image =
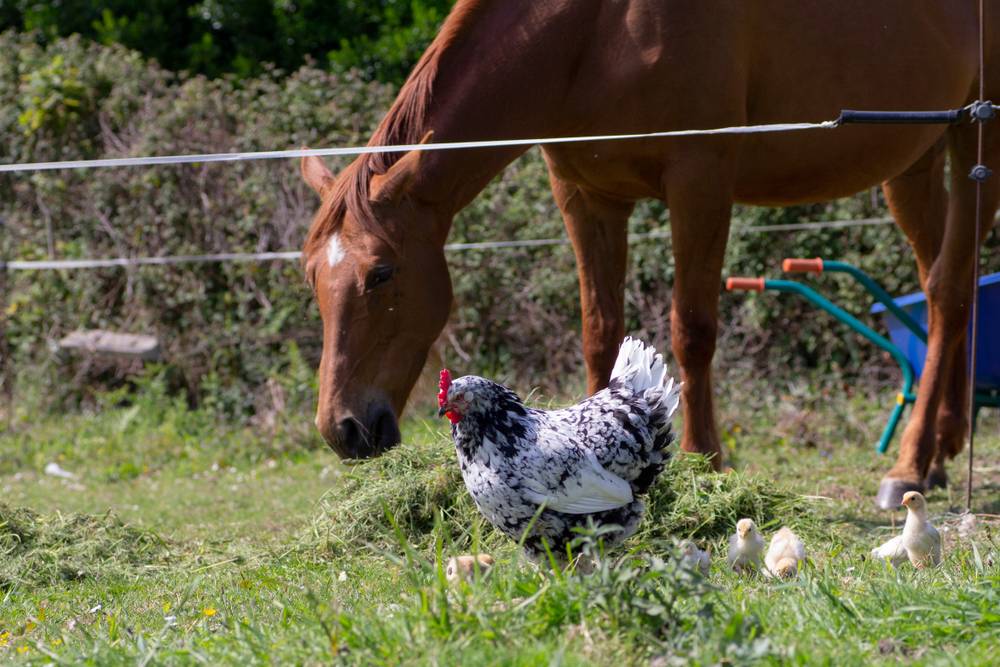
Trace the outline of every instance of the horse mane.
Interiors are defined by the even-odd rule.
[[[425,132],[427,115],[432,101],[433,87],[441,57],[469,24],[483,4],[482,0],[458,0],[431,44],[422,55],[387,113],[368,142],[368,146],[380,146],[419,143]],[[324,200],[314,219],[305,243],[303,257],[308,258],[340,228],[348,210],[369,232],[384,237],[384,232],[375,220],[369,197],[370,182],[373,176],[385,174],[405,153],[394,152],[361,155],[343,171],[334,184],[332,191]]]

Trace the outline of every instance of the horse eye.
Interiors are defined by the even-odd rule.
[[[395,268],[388,265],[378,265],[369,271],[365,280],[365,291],[371,291],[391,279],[395,272]]]

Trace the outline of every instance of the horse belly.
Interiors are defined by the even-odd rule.
[[[891,179],[904,171],[929,149],[944,133],[944,128],[932,126],[897,128],[885,126],[853,127],[830,130],[816,130],[809,139],[777,137],[767,140],[754,142],[741,152],[738,174],[734,186],[734,199],[741,203],[766,206],[784,206],[823,201],[848,196]]]

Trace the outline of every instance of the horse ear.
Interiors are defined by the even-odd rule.
[[[301,170],[302,176],[306,183],[322,198],[335,181],[335,178],[321,158],[314,156],[307,156],[302,158],[301,165]]]
[[[370,201],[374,202],[397,204],[410,186],[417,175],[423,151],[415,150],[407,153],[394,164],[389,169],[384,175],[374,175],[371,180],[370,195]],[[421,140],[419,144],[430,144],[433,138],[433,131],[428,131]]]

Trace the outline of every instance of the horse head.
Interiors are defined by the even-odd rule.
[[[323,340],[316,425],[331,448],[342,458],[367,458],[379,455],[400,442],[398,419],[425,362],[430,348],[446,324],[452,300],[451,283],[442,248],[449,223],[434,207],[415,196],[412,187],[419,170],[421,152],[409,152],[379,173],[363,155],[336,178],[318,157],[303,158],[302,177],[322,200],[303,251],[303,264],[318,303],[323,323]]]

